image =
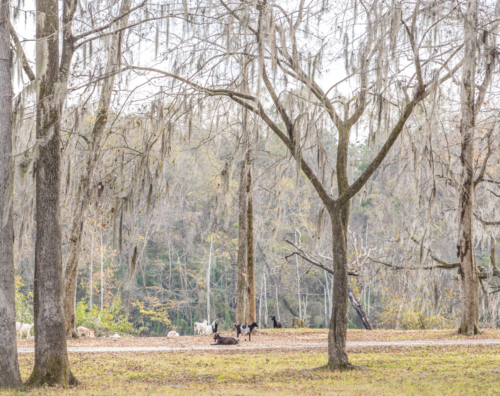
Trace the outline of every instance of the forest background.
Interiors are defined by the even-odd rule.
[[[296,153],[290,153],[265,123],[226,98],[216,96],[176,78],[159,78],[153,69],[167,70],[176,76],[187,75],[202,85],[229,86],[260,95],[263,69],[258,48],[247,52],[246,34],[231,11],[242,2],[217,4],[186,1],[135,5],[122,35],[103,35],[97,28],[113,20],[121,4],[112,2],[79,2],[76,27],[92,26],[93,35],[81,36],[72,63],[61,128],[63,256],[66,269],[72,257],[77,257],[75,324],[95,328],[98,335],[114,332],[162,336],[174,328],[181,334],[192,334],[194,321],[217,319],[223,329],[232,329],[236,316],[240,175],[251,129],[251,154],[256,305],[259,327],[271,327],[270,316],[275,315],[289,328],[292,317],[299,317],[311,328],[328,327],[332,310],[333,276],[299,256],[291,242],[327,267],[332,265],[331,226],[322,202],[296,163]],[[351,201],[348,241],[349,283],[374,328],[430,329],[460,327],[462,289],[457,257],[461,171],[460,158],[460,73],[433,91],[431,102],[417,105],[399,140],[362,190]],[[322,2],[290,4],[290,9],[282,10],[276,5],[276,24],[287,22],[283,15],[302,15],[297,30],[300,63],[310,76],[317,74],[320,82],[330,88],[333,103],[348,114],[358,94],[350,95],[350,78],[358,83],[364,40],[367,34],[360,26],[374,14],[381,34],[400,20],[405,9],[374,2],[363,17],[363,2]],[[16,321],[32,323],[36,222],[34,177],[38,143],[35,138],[35,82],[26,71],[26,63],[34,64],[36,48],[28,39],[35,17],[25,4],[13,4],[13,21],[22,43],[13,43],[15,80],[14,141],[16,164],[13,211],[14,215],[16,282]],[[475,138],[475,170],[485,180],[477,185],[474,206],[475,260],[482,274],[479,293],[480,327],[499,327],[500,286],[495,262],[498,225],[495,215],[499,203],[500,187],[497,116],[498,79],[490,79]],[[379,45],[374,60],[372,94],[363,119],[354,126],[349,140],[348,175],[350,183],[362,174],[387,137],[389,127],[398,117],[406,94],[398,84],[413,78],[403,61],[411,42],[401,33],[387,36],[386,47]],[[338,193],[334,182],[339,140],[337,129],[324,112],[311,110],[320,106],[302,81],[291,81],[270,54],[265,58],[283,102],[302,129],[302,155],[313,163],[334,196]],[[460,52],[463,38],[457,34],[454,13],[460,5],[451,2],[448,8],[428,3],[405,8],[424,19],[422,30],[431,32],[422,42],[426,78],[431,79],[448,55]],[[222,61],[215,67],[201,49],[216,35]],[[481,3],[480,18],[484,26],[494,23],[495,4]],[[490,50],[497,45],[485,39],[478,79],[486,74]],[[364,328],[351,305],[348,312],[348,328]],[[278,111],[270,100],[262,99],[279,124]],[[118,66],[107,59],[114,50],[119,56]],[[248,86],[234,84],[242,74]]]

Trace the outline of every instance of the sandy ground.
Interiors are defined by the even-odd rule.
[[[68,339],[68,351],[72,353],[98,352],[142,352],[155,351],[178,352],[187,351],[230,350],[247,351],[279,349],[305,350],[326,350],[328,334],[327,330],[317,330],[313,329],[301,330],[296,329],[272,330],[267,329],[252,332],[252,341],[244,341],[241,336],[239,345],[226,347],[209,345],[214,342],[212,336],[182,336],[174,338],[156,337],[123,337],[118,339],[105,337],[99,338],[92,338]],[[481,335],[470,337],[459,336],[453,330],[407,331],[378,330],[372,331],[364,331],[356,330],[348,331],[347,348],[350,351],[372,349],[400,348],[434,346],[434,347],[460,345],[500,345],[500,329],[490,330],[486,329]],[[18,353],[33,353],[34,340],[18,340]],[[235,337],[235,332],[222,332],[221,335]]]

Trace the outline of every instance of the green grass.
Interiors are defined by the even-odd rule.
[[[73,371],[84,385],[66,390],[45,388],[31,390],[27,394],[40,395],[162,395],[166,394],[241,395],[279,394],[330,395],[500,395],[500,346],[476,346],[471,347],[431,347],[404,349],[393,351],[380,349],[368,352],[350,354],[351,362],[364,368],[358,371],[339,373],[313,369],[326,364],[326,353],[310,352],[280,352],[222,353],[204,352],[176,353],[70,354]],[[20,355],[20,365],[23,378],[27,379],[32,368],[33,356]],[[8,391],[0,391],[1,395],[16,394]]]

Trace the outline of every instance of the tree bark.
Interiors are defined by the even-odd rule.
[[[334,279],[333,304],[328,339],[328,362],[327,367],[331,370],[345,370],[354,368],[349,362],[346,350],[348,299],[347,242],[344,224],[346,218],[342,215],[346,212],[333,206],[329,211],[332,224],[333,253]]]
[[[477,45],[476,37],[477,17],[477,5],[476,0],[468,0],[467,13],[464,19],[465,44],[463,72],[461,92],[461,109],[462,115],[460,127],[461,139],[461,154],[460,158],[462,167],[462,184],[460,189],[459,218],[459,235],[458,256],[460,260],[460,272],[462,280],[463,306],[461,323],[459,332],[463,334],[472,335],[479,333],[479,280],[475,262],[474,250],[473,221],[474,196],[475,192],[474,177],[474,134],[476,110],[475,101],[475,88]]]
[[[39,152],[36,162],[36,220],[37,230],[35,252],[34,307],[35,365],[27,384],[34,386],[41,386],[45,384],[52,386],[58,385],[65,388],[78,382],[71,372],[67,350],[63,304],[62,233],[60,198],[61,162],[60,126],[62,103],[58,90],[59,46],[59,20],[57,0],[36,0],[36,27],[37,49],[36,56],[38,87],[36,109],[36,136],[39,143]]]
[[[125,311],[129,314],[130,302],[133,287],[136,282],[135,282],[138,254],[138,248],[136,244],[133,250],[132,256],[130,262],[128,259],[128,253],[125,257],[127,261],[127,265],[128,265],[126,278],[124,282],[123,290],[122,295],[122,306]]]
[[[247,190],[248,197],[247,218],[247,261],[248,283],[248,322],[252,323],[257,320],[256,311],[255,275],[254,242],[253,219],[253,199],[252,176],[252,170],[250,162],[248,171]]]
[[[346,347],[348,300],[348,261],[347,230],[349,222],[350,202],[348,199],[345,203],[338,205],[331,205],[327,208],[332,222],[332,237],[334,277],[333,296],[333,304],[330,325],[328,348],[328,367],[332,370],[348,370],[354,367],[349,362],[345,347]],[[347,173],[350,127],[349,123],[338,126],[339,138],[337,153],[337,184],[339,197],[343,195],[349,188],[348,173]]]
[[[248,195],[247,191],[248,179],[247,157],[249,157],[249,150],[246,151],[245,158],[241,163],[241,172],[239,192],[239,216],[238,239],[237,275],[236,306],[236,324],[247,324],[247,267],[247,237],[248,207]]]
[[[12,211],[13,178],[14,179],[12,160],[12,87],[11,64],[10,35],[10,22],[9,1],[2,0],[0,10],[0,357],[0,388],[21,388],[22,384],[18,362],[15,323],[15,274],[13,249],[14,237]]]

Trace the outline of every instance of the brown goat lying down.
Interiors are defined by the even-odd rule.
[[[230,337],[222,337],[217,333],[214,334],[214,340],[217,342],[214,344],[210,344],[213,345],[234,345],[238,344],[238,340],[235,339]]]

